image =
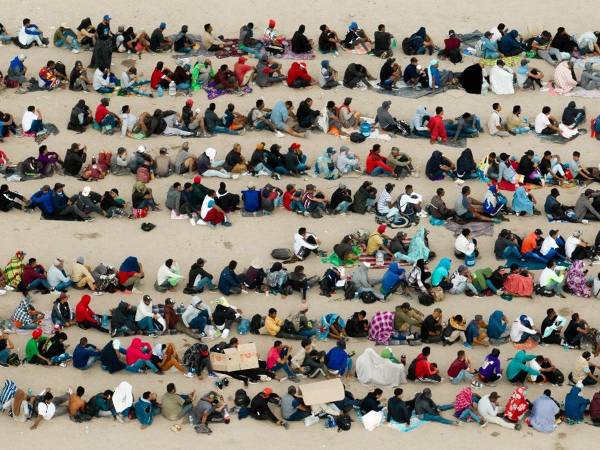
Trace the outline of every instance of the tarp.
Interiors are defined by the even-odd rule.
[[[366,348],[364,352],[356,359],[356,374],[359,382],[363,384],[386,386],[395,386],[407,383],[404,365],[394,363],[380,356],[371,348]]]

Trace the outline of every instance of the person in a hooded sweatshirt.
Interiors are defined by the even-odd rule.
[[[600,71],[593,68],[593,62],[586,62],[583,70],[580,76],[579,84],[583,89],[589,90],[600,89]]]
[[[430,132],[427,126],[427,123],[429,119],[429,115],[426,106],[420,106],[416,108],[416,112],[411,121],[411,132],[415,135],[422,137],[430,137]]]
[[[448,410],[453,408],[454,404],[438,405],[432,400],[432,394],[430,388],[425,388],[421,393],[417,393],[414,398],[415,412],[421,420],[430,421],[450,425],[459,425],[458,421],[447,419],[441,416],[439,412]]]
[[[113,335],[122,335],[133,334],[138,328],[135,322],[135,314],[136,312],[127,302],[121,301],[116,308],[112,310],[111,323],[111,328]]]
[[[564,405],[564,412],[568,423],[575,423],[582,422],[584,417],[584,413],[587,407],[590,403],[590,400],[585,398],[580,395],[583,386],[579,383],[572,387],[570,392],[566,395]]]
[[[506,370],[506,376],[511,383],[524,383],[528,375],[533,375],[537,376],[542,375],[540,371],[536,370],[526,363],[536,358],[536,355],[528,354],[523,350],[519,350],[510,361]]]
[[[358,268],[352,273],[352,280],[354,283],[359,295],[365,292],[369,292],[373,293],[378,300],[383,300],[385,296],[373,287],[382,282],[382,279],[376,278],[369,278],[368,273],[369,266],[364,262],[359,264]]]
[[[392,262],[385,273],[381,281],[381,293],[386,297],[397,290],[405,279],[405,270],[399,266],[397,262]]]
[[[126,369],[127,364],[121,360],[118,353],[125,355],[127,351],[123,348],[122,348],[118,339],[114,339],[111,341],[109,341],[101,351],[100,357],[101,365],[102,369],[107,371],[112,374],[120,371]]]
[[[519,35],[517,30],[512,30],[503,36],[498,42],[498,48],[500,52],[505,56],[514,56],[518,55],[524,51],[523,45],[518,39]]]
[[[139,338],[134,338],[131,343],[126,352],[127,370],[136,373],[141,372],[147,368],[148,369],[155,373],[162,373],[151,360],[152,354],[152,346],[148,343],[143,341]]]
[[[391,101],[384,101],[381,106],[377,109],[376,114],[376,123],[379,123],[380,128],[385,131],[396,134],[404,134],[404,130],[401,130],[398,126],[396,120],[389,111],[392,103]]]

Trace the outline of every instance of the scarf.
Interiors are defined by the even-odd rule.
[[[525,212],[529,215],[533,215],[534,205],[528,196],[524,187],[520,185],[516,190],[514,194],[512,204],[512,208],[516,213]]]
[[[470,387],[465,387],[456,395],[454,404],[455,414],[459,414],[471,406],[473,401],[472,395],[472,391]]]
[[[566,277],[566,284],[575,296],[589,298],[591,295],[591,288],[587,285],[586,278],[584,272],[584,266],[583,261],[579,260],[575,260],[567,272]]]
[[[526,388],[521,386],[521,387],[516,388],[512,394],[509,398],[505,408],[504,414],[507,419],[512,422],[518,422],[521,416],[528,411],[528,405],[525,394],[526,392]]]

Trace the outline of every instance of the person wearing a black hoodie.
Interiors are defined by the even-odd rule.
[[[402,400],[403,389],[397,387],[394,391],[394,396],[388,400],[387,409],[387,421],[389,422],[392,420],[399,423],[403,423],[409,426],[410,424],[410,419],[412,412],[409,405]]]
[[[10,191],[8,184],[3,184],[0,188],[0,211],[8,212],[13,209],[17,209],[22,210],[28,203],[25,197],[16,192]]]
[[[195,263],[192,264],[189,271],[188,282],[184,290],[187,293],[202,293],[207,286],[210,291],[218,290],[217,286],[213,282],[213,275],[207,272],[204,268],[205,260],[202,258],[198,258]]]
[[[118,339],[113,339],[107,343],[104,347],[101,352],[100,358],[101,364],[102,369],[107,371],[112,374],[120,371],[127,368],[126,362],[125,364],[118,355],[120,353],[125,356],[126,350],[122,348]]]
[[[347,321],[345,329],[346,333],[349,337],[356,337],[354,338],[367,337],[368,335],[369,323],[366,317],[366,311],[362,310],[363,311],[354,312],[351,318]]]
[[[86,156],[87,145],[82,147],[77,143],[73,143],[66,153],[64,161],[63,168],[65,175],[77,176],[80,174],[82,167],[86,160]]]
[[[380,402],[383,392],[380,388],[377,388],[373,391],[368,393],[363,399],[360,404],[360,411],[362,415],[364,415],[372,411],[376,411],[377,412],[382,410],[383,406]]]
[[[116,308],[112,309],[111,324],[111,336],[122,335],[128,335],[133,334],[137,329],[135,322],[135,309],[128,304],[127,302],[121,301]]]

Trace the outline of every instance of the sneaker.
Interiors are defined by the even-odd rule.
[[[481,428],[485,428],[486,427],[488,422],[484,421],[479,424],[479,425]]]
[[[66,368],[67,366],[66,362],[62,362],[58,365],[61,367]]]
[[[101,296],[105,293],[101,291],[96,291],[92,293],[94,294],[92,295],[97,296]]]
[[[191,372],[188,372],[183,375],[188,378],[193,378],[194,376],[195,375]]]
[[[134,294],[140,294],[144,293],[142,291],[138,289],[134,286],[131,291]]]
[[[455,182],[458,185],[462,185],[466,182],[464,180],[460,179],[456,179]]]
[[[236,180],[240,177],[239,176],[238,174],[234,174],[230,177],[234,180]]]
[[[72,49],[71,51],[73,54],[77,54],[80,53],[80,50],[76,49]]]
[[[120,414],[116,414],[118,415],[114,416],[115,420],[116,420],[120,423],[122,424],[126,422],[124,421],[123,417]]]
[[[191,225],[193,226],[197,226],[195,225],[197,224],[195,219],[194,218],[190,218],[189,220]]]
[[[15,291],[15,288],[9,285],[8,285],[4,287],[5,290],[9,292]]]
[[[281,132],[277,130],[275,132],[276,137],[281,138],[283,138],[285,135]]]

